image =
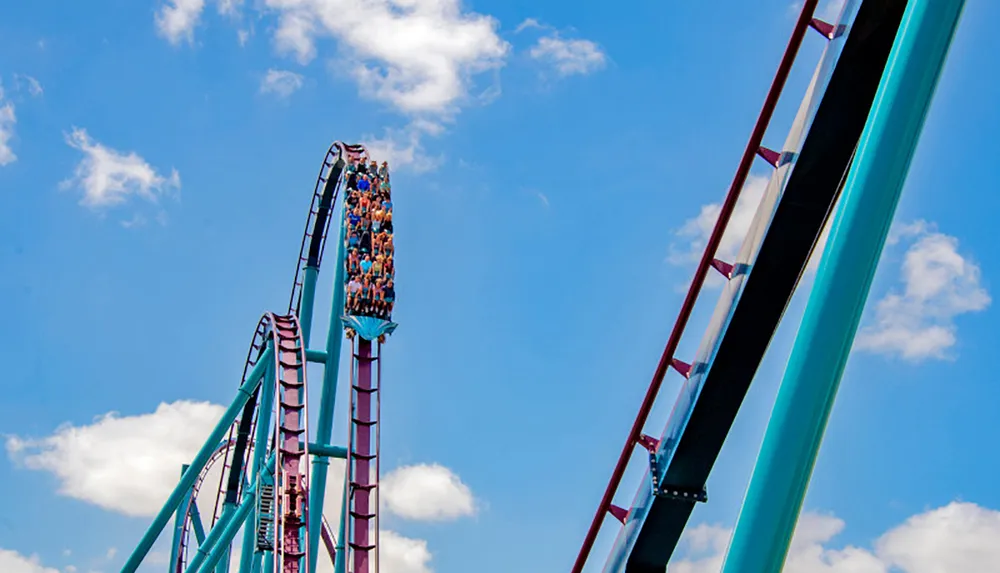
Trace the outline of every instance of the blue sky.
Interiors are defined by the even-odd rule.
[[[38,2],[0,6],[0,295],[7,302],[0,428],[6,447],[0,481],[11,495],[0,518],[0,570],[16,573],[105,573],[117,570],[223,405],[232,399],[254,325],[263,312],[284,308],[312,185],[325,149],[333,139],[364,142],[394,165],[400,327],[386,350],[383,446],[386,474],[385,573],[544,572],[568,570],[651,375],[693,269],[690,259],[726,190],[796,15],[789,0],[763,0],[726,6],[641,2],[616,11],[597,4],[421,0],[357,4],[339,0]],[[1000,258],[991,247],[995,228],[1000,39],[992,30],[1000,4],[969,0],[898,210],[895,243],[887,247],[812,481],[798,544],[785,571],[847,573],[888,571],[980,573],[1000,559],[991,543],[1000,532],[997,458],[988,453],[1000,436],[993,409],[999,397],[989,351],[997,346],[993,282]],[[739,507],[807,290],[794,300],[708,484],[711,502],[697,510],[680,572],[712,572]],[[808,35],[765,142],[781,144],[824,45],[819,34]],[[724,249],[736,249],[767,169],[760,161]],[[718,291],[703,295],[678,355],[694,352]],[[664,423],[680,380],[671,374],[647,428],[655,436]],[[327,329],[330,267],[322,272],[315,332]],[[591,561],[597,571],[616,531],[609,518]],[[617,499],[626,506],[643,468],[635,463]],[[344,440],[342,407],[335,435]]]

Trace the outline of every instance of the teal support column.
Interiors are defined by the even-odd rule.
[[[230,565],[232,549],[230,544],[227,544],[225,548],[221,551],[221,557],[215,567],[215,573],[229,573],[229,565]],[[239,504],[224,504],[220,518],[221,521],[228,519],[231,515],[239,510]],[[254,503],[250,503],[250,511],[252,512]]]
[[[250,569],[250,573],[261,573],[261,568],[264,552],[254,552],[253,557],[252,568]]]
[[[835,397],[907,173],[942,68],[965,1],[961,0],[909,0],[859,145],[804,314],[723,567],[723,573],[777,573],[781,572]]]
[[[255,391],[267,364],[273,359],[273,353],[269,350],[261,358],[250,373],[246,381],[239,389],[237,395],[185,472],[122,568],[122,573],[135,573],[169,520],[183,499],[229,429]]]
[[[170,559],[168,567],[168,573],[174,573],[179,555],[181,539],[183,533],[183,529],[185,514],[190,498],[190,490],[182,499],[176,511],[173,538],[172,538]],[[183,464],[181,474],[182,477],[189,467],[189,464]]]
[[[347,545],[346,538],[347,533],[346,530],[348,505],[348,501],[350,480],[350,472],[348,467],[347,475],[342,492],[342,507],[338,535],[335,546],[336,550],[334,569],[334,573],[346,573],[347,563],[347,556],[346,549]]]
[[[304,344],[307,349],[309,346],[314,309],[314,302],[319,269],[313,266],[306,266],[304,270],[304,275],[298,316]]]
[[[251,485],[258,483],[258,479],[265,460],[270,429],[274,399],[277,391],[275,387],[275,368],[271,360],[265,373],[260,395],[257,424],[255,429],[254,444],[249,470]],[[242,543],[239,573],[251,573],[256,542],[256,536],[250,532],[256,524],[256,505],[250,509],[249,521],[252,525],[244,535]],[[273,341],[268,341],[268,349],[273,351]]]
[[[191,504],[190,509],[191,524],[198,545],[202,544],[206,538],[206,534],[201,516],[197,506],[197,504]]]
[[[321,447],[329,445],[332,439],[333,427],[333,415],[335,409],[341,351],[344,337],[341,315],[345,305],[345,225],[341,217],[334,276],[332,303],[326,348],[327,359],[325,363],[315,441]],[[322,515],[329,464],[329,458],[325,456],[314,456],[312,462],[312,473],[309,494],[309,573],[315,573],[322,525]]]
[[[263,561],[263,566],[262,573],[272,573],[274,569],[274,552],[268,552],[264,554]]]

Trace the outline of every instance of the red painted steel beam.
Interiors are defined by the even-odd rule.
[[[653,377],[592,522],[588,530],[571,572],[581,573],[595,542],[606,513],[610,511],[612,501],[631,457],[633,449],[640,439],[643,429],[697,299],[713,259],[762,141],[804,36],[810,25],[818,0],[805,0],[788,43],[734,177],[720,211],[719,217],[707,244]]]

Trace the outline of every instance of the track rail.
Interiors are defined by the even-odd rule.
[[[226,455],[234,440],[230,439],[220,445],[210,458],[192,486],[192,490],[187,503],[183,508],[182,533],[180,539],[180,545],[178,553],[178,560],[173,567],[174,573],[183,573],[188,561],[189,538],[192,527],[192,521],[195,511],[198,494],[208,474],[217,462]]]
[[[372,342],[356,335],[353,354],[355,366],[352,370],[350,412],[352,429],[350,433],[348,448],[348,506],[343,515],[348,536],[348,568],[354,573],[378,572],[378,497],[379,455],[380,371],[380,343],[373,354]],[[373,378],[373,362],[376,366]]]
[[[651,381],[602,497],[571,570],[572,573],[581,573],[586,564],[606,515],[612,511],[612,502],[635,448],[642,445],[643,430],[668,369],[679,365],[674,356],[710,268],[718,266],[715,255],[749,173],[751,165],[758,154],[762,155],[762,141],[805,34],[810,25],[817,26],[811,17],[819,0],[805,0],[760,112],[743,153],[735,175],[720,210],[718,218],[707,243]]]
[[[269,323],[274,344],[275,380],[277,394],[274,442],[277,455],[275,469],[277,527],[275,531],[274,573],[296,573],[309,570],[307,525],[309,469],[308,429],[305,347],[297,315],[276,316],[268,314],[260,321]]]

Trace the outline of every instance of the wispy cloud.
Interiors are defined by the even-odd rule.
[[[135,195],[156,203],[158,195],[180,188],[180,176],[176,169],[172,170],[169,176],[164,177],[140,156],[134,152],[123,153],[93,140],[84,129],[74,128],[65,138],[66,143],[82,153],[83,157],[76,167],[73,176],[62,183],[63,188],[77,188],[84,193],[80,203],[91,208],[100,208],[121,204],[130,196]]]
[[[200,21],[202,12],[205,6],[205,0],[167,0],[156,13],[155,22],[158,33],[172,44],[177,45],[183,42],[193,43],[193,31]]]
[[[43,95],[44,91],[39,81],[35,78],[29,75],[23,74],[15,74],[14,77],[16,86],[18,90],[25,90],[33,97],[40,97]]]
[[[15,134],[15,129],[17,121],[14,104],[6,99],[2,84],[0,84],[0,166],[8,165],[17,160],[17,156],[10,146]]]
[[[541,38],[530,50],[529,55],[534,59],[552,66],[560,76],[564,77],[574,75],[587,75],[605,68],[607,63],[607,56],[601,47],[593,41],[582,39],[565,39],[555,33]]]
[[[857,349],[899,357],[911,361],[951,358],[950,352],[957,342],[957,327],[955,320],[959,315],[983,311],[991,304],[991,297],[981,283],[981,271],[977,265],[959,252],[959,242],[957,238],[938,232],[933,224],[918,221],[909,225],[897,227],[890,238],[890,244],[909,242],[900,271],[901,287],[892,290],[875,305],[875,323],[864,328],[859,332],[855,345]]]
[[[561,77],[591,74],[606,67],[608,58],[603,49],[595,42],[584,39],[565,39],[557,29],[534,18],[528,18],[518,25],[514,33],[519,34],[527,30],[540,30],[545,32],[529,50],[528,55],[533,59],[549,66]]]
[[[281,98],[287,98],[303,86],[303,76],[299,74],[286,70],[269,69],[264,76],[261,81],[260,89],[261,93],[273,94]]]

